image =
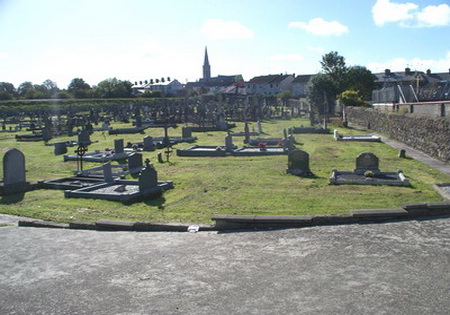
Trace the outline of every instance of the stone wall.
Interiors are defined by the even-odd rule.
[[[389,137],[443,161],[450,161],[450,119],[445,117],[441,118],[436,118],[416,116],[412,114],[401,114],[376,110],[370,108],[350,107],[346,107],[347,118],[350,123],[370,128],[375,131],[384,134]]]

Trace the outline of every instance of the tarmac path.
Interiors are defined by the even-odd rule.
[[[18,227],[13,225],[0,227],[0,314],[448,314],[450,307],[450,218],[432,220],[316,227],[296,229],[233,233],[202,232],[196,233],[154,232],[110,232]],[[7,215],[0,221],[13,223],[15,218]]]

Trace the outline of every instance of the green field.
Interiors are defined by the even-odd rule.
[[[336,142],[331,135],[307,135],[295,135],[298,148],[310,153],[310,167],[315,176],[310,178],[302,178],[286,174],[287,156],[233,157],[179,157],[174,154],[170,163],[159,164],[156,158],[158,151],[144,153],[144,159],[148,157],[158,170],[159,180],[173,180],[175,188],[164,193],[163,197],[156,200],[139,202],[129,205],[118,202],[87,199],[66,199],[62,190],[38,190],[26,193],[22,200],[14,196],[3,197],[0,202],[0,212],[60,222],[81,221],[95,221],[101,219],[129,221],[179,222],[186,223],[211,223],[211,214],[296,215],[343,213],[356,209],[394,208],[405,202],[438,201],[443,199],[430,187],[433,183],[449,182],[450,178],[415,160],[397,158],[398,150],[381,143]],[[16,142],[13,134],[1,133],[0,138],[1,157],[9,148],[17,148],[26,155],[27,181],[33,182],[71,176],[71,172],[76,169],[76,162],[63,162],[63,156],[54,156],[53,147],[45,146],[42,142],[32,143]],[[412,187],[372,186],[346,185],[334,186],[327,183],[333,167],[342,170],[354,170],[356,156],[363,152],[372,152],[379,157],[381,171],[395,171],[400,168],[410,180]],[[128,135],[111,135],[96,131],[90,138],[99,142],[89,146],[89,151],[105,149],[114,145],[114,139],[123,138],[125,142],[142,141],[144,134]],[[306,119],[263,121],[264,137],[282,137],[284,128],[309,124]],[[224,145],[225,132],[192,133],[198,137],[197,145]],[[163,129],[146,129],[146,135],[163,136]],[[361,134],[355,130],[337,128],[341,134]],[[181,136],[181,128],[169,129],[170,136]],[[235,145],[242,146],[243,137],[233,137]],[[233,131],[244,131],[244,124],[239,122]],[[62,137],[51,141],[77,140],[75,138]],[[187,148],[192,144],[181,143],[176,148]],[[85,168],[100,165],[85,162]],[[75,148],[68,148],[71,154]],[[116,124],[116,128],[125,126]],[[257,128],[253,123],[250,128]]]

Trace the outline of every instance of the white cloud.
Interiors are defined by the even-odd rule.
[[[429,6],[425,7],[422,11],[417,14],[418,26],[430,27],[437,26],[443,26],[450,25],[450,5],[442,4],[437,6]]]
[[[304,59],[300,54],[280,54],[270,57],[270,60],[275,61],[292,61],[290,62],[296,61],[300,61]]]
[[[378,0],[372,8],[372,13],[373,19],[376,25],[381,26],[387,23],[398,23],[399,26],[404,27],[429,27],[450,25],[450,6],[446,4],[443,4],[435,6],[428,6],[422,9],[420,9],[418,5],[414,3],[400,3],[392,2],[389,0]]]
[[[339,36],[343,34],[348,33],[348,27],[344,25],[337,21],[326,21],[321,18],[314,18],[307,22],[293,22],[289,23],[289,28],[300,28],[306,31],[315,35],[326,36],[335,35]]]
[[[208,19],[203,25],[201,29],[202,34],[208,39],[224,40],[235,39],[248,39],[253,38],[254,32],[245,26],[236,21],[224,21],[217,19]]]
[[[409,66],[412,70],[425,71],[429,69],[433,72],[449,72],[450,56],[450,51],[448,51],[444,57],[440,59],[431,59],[413,58],[411,59],[397,58],[383,62],[372,62],[367,64],[367,68],[375,73],[382,72],[386,69],[390,69],[392,71],[402,71]]]

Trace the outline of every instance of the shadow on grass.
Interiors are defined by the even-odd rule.
[[[8,205],[17,203],[23,201],[25,194],[26,193],[17,193],[17,194],[6,196],[1,197],[0,200],[0,204],[3,204]]]
[[[159,198],[151,200],[147,200],[143,202],[148,206],[157,207],[159,211],[160,210],[164,210],[165,209],[164,205],[166,201],[167,200],[163,197],[159,197]]]

